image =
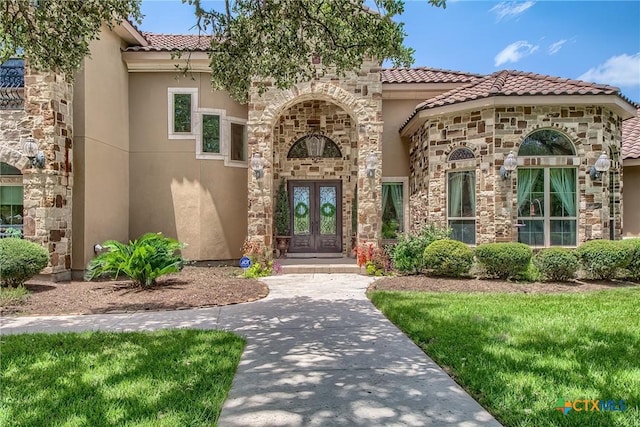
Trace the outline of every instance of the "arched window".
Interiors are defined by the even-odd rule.
[[[536,166],[534,167],[517,167],[517,187],[518,221],[521,225],[518,229],[518,241],[537,247],[556,246],[575,246],[577,242],[577,214],[578,210],[577,183],[577,167],[560,167]],[[518,157],[574,156],[576,152],[574,145],[567,136],[553,129],[541,129],[533,132],[524,139],[518,152]]]
[[[449,156],[448,161],[452,162],[455,161],[472,159],[475,157],[473,152],[470,148],[460,147],[462,148],[455,149]]]
[[[572,143],[567,136],[553,129],[542,129],[533,132],[526,137],[522,143],[518,152],[518,156],[558,156],[575,155],[575,149]]]
[[[310,134],[298,139],[292,146],[287,154],[287,158],[308,158],[312,157],[331,158],[341,158],[342,156],[341,152],[337,144],[328,137],[323,135]],[[320,153],[320,155],[314,155],[314,151]]]
[[[23,191],[21,171],[18,169],[6,163],[0,162],[0,237],[14,236],[22,234],[23,220]]]

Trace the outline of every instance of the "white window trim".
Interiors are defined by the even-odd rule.
[[[451,220],[468,221],[474,220],[474,235],[473,244],[462,242],[468,245],[474,247],[477,245],[478,233],[478,206],[477,208],[478,194],[477,188],[478,182],[478,171],[474,168],[456,168],[447,170],[446,175],[446,197],[445,201],[446,223],[447,228],[450,229],[449,223]],[[475,215],[467,217],[453,217],[449,215],[449,175],[455,173],[459,173],[462,172],[474,172],[474,188],[476,200]]]
[[[572,166],[558,166],[554,167],[537,165],[535,166],[519,168],[520,169],[542,169],[544,181],[544,199],[543,208],[545,215],[533,217],[523,217],[517,216],[517,221],[543,221],[543,245],[528,245],[533,248],[544,248],[557,247],[576,248],[579,231],[578,217],[579,219],[579,197],[578,174],[578,167]],[[559,217],[550,215],[551,209],[551,198],[550,169],[572,169],[576,170],[576,216],[570,217]],[[572,245],[551,245],[551,229],[550,225],[552,220],[571,220],[576,222],[576,243]],[[518,201],[516,195],[516,209],[518,209]]]
[[[195,139],[199,133],[198,121],[196,118],[196,111],[198,104],[198,88],[172,87],[168,87],[168,139],[179,139],[183,140],[187,139]],[[191,94],[191,132],[187,133],[180,133],[174,132],[174,94]]]
[[[198,108],[196,111],[197,127],[199,130],[195,137],[195,145],[196,159],[201,159],[222,160],[225,158],[226,148],[226,142],[229,138],[229,128],[227,124],[226,110],[222,109],[204,108]],[[219,128],[219,145],[220,153],[215,153],[203,152],[202,147],[203,115],[216,115],[220,117]]]
[[[225,166],[232,167],[237,167],[248,168],[248,163],[250,155],[248,151],[248,145],[247,140],[244,141],[246,153],[246,160],[244,161],[231,160],[231,125],[232,123],[244,125],[245,127],[245,134],[247,131],[247,120],[237,117],[227,116],[226,125],[225,125],[228,138],[225,139],[226,144],[224,161]]]
[[[409,230],[409,222],[410,218],[409,205],[409,177],[405,176],[399,177],[386,177],[382,176],[382,183],[402,183],[403,199],[403,233],[407,233]]]

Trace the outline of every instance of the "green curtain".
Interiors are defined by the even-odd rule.
[[[389,188],[389,184],[382,183],[382,212],[384,213],[386,209],[388,202]]]
[[[449,174],[449,217],[462,217],[462,204],[463,184],[465,176],[465,172],[457,172]]]
[[[518,209],[519,211],[523,204],[528,201],[533,187],[539,176],[542,171],[541,169],[518,169],[517,196]]]
[[[576,216],[576,200],[575,187],[576,183],[575,176],[575,169],[563,168],[552,168],[550,171],[550,182],[552,190],[560,199],[567,216]]]
[[[465,173],[467,179],[465,180],[467,193],[468,195],[471,207],[471,211],[469,216],[475,217],[476,207],[476,200],[475,177],[475,171],[470,171]]]
[[[0,205],[23,205],[23,186],[0,186]]]
[[[397,219],[399,226],[399,231],[403,230],[404,217],[403,214],[402,186],[402,183],[394,183],[389,186],[390,190],[391,200],[395,209],[397,215]]]

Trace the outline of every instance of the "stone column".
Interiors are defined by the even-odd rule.
[[[25,112],[31,124],[31,134],[38,144],[46,159],[44,169],[29,168],[24,171],[24,234],[26,238],[41,244],[49,250],[50,257],[49,264],[43,273],[52,275],[53,280],[66,280],[70,278],[71,259],[72,194],[73,179],[72,174],[72,86],[63,75],[51,73],[41,73],[26,67],[25,72]]]
[[[382,180],[382,150],[381,145],[382,123],[371,122],[359,124],[358,159],[358,229],[357,236],[358,244],[372,244],[377,247],[380,241],[382,222],[382,202],[381,198]],[[367,160],[371,152],[375,154],[378,160],[374,177],[367,177]]]

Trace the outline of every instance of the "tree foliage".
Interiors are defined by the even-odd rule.
[[[140,10],[140,0],[1,0],[0,5],[0,63],[17,54],[22,54],[30,60],[30,64],[38,69],[61,72],[71,76],[80,66],[84,57],[89,54],[89,43],[99,37],[102,24],[112,27],[124,19],[130,19],[139,23],[142,17]]]
[[[246,101],[251,84],[255,84],[261,92],[271,85],[281,88],[287,88],[298,82],[312,79],[329,71],[341,75],[360,68],[364,59],[390,60],[394,65],[409,66],[413,60],[413,49],[404,46],[405,31],[402,23],[396,19],[404,11],[404,0],[225,0],[222,10],[205,10],[200,0],[181,0],[195,7],[195,26],[201,34],[211,36],[210,57],[213,88],[225,90],[238,101]],[[111,27],[126,18],[137,23],[141,22],[140,0],[1,0],[0,5],[0,61],[4,61],[18,52],[29,58],[32,65],[40,69],[50,69],[72,75],[80,66],[83,58],[89,54],[89,42],[99,37],[102,23]],[[445,0],[427,0],[430,5],[445,8]],[[372,4],[374,8],[367,7],[365,3]]]
[[[403,46],[405,34],[403,24],[392,19],[402,13],[404,8],[404,0],[375,0],[376,10],[368,8],[362,0],[225,0],[225,10],[221,11],[203,9],[200,0],[182,0],[195,6],[198,30],[212,36],[210,58],[213,88],[227,90],[235,100],[246,101],[250,85],[255,84],[261,92],[272,84],[279,88],[287,88],[299,81],[310,80],[331,70],[339,75],[360,68],[365,58],[390,59],[394,65],[409,66],[413,61],[413,49]],[[431,5],[445,7],[445,0],[428,0]],[[320,64],[314,64],[313,58],[319,58]]]

